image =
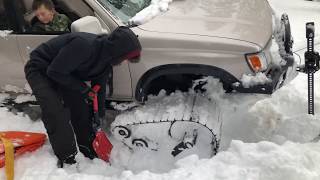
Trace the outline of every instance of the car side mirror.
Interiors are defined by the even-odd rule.
[[[108,30],[104,29],[101,25],[99,21],[96,17],[92,16],[86,16],[74,21],[71,25],[71,32],[84,32],[96,34],[105,34],[109,33]]]

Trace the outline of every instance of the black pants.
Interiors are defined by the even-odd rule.
[[[58,85],[46,76],[45,72],[42,72],[33,68],[31,64],[27,64],[25,68],[26,76],[28,83],[29,83],[34,94],[41,107],[42,113],[42,120],[47,131],[48,136],[54,152],[58,159],[63,160],[77,153],[77,148],[76,144],[78,144],[79,149],[86,157],[93,158],[96,156],[91,144],[94,138],[94,132],[92,126],[92,109],[85,101],[81,93],[76,91],[73,91]]]

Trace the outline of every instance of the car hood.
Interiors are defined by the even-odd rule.
[[[139,26],[143,30],[159,32],[174,33],[219,37],[239,40],[253,43],[263,48],[269,40],[272,34],[272,11],[267,1],[265,0],[174,0],[169,7],[169,11],[166,12],[147,23]]]

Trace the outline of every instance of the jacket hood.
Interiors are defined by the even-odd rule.
[[[121,26],[114,30],[108,37],[108,41],[105,42],[109,44],[107,45],[112,49],[110,52],[111,57],[110,62],[111,65],[115,65],[119,64],[126,59],[134,58],[135,57],[139,56],[142,48],[137,36],[132,30],[127,27]]]

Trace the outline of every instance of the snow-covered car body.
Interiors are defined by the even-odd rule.
[[[294,64],[283,66],[279,65],[272,55],[271,50],[273,32],[273,17],[272,10],[266,0],[176,0],[171,3],[168,12],[166,5],[171,1],[165,0],[159,1],[160,4],[151,3],[151,0],[129,0],[125,1],[117,0],[54,0],[57,11],[65,14],[74,20],[87,16],[95,16],[101,24],[102,28],[109,32],[121,25],[131,25],[134,32],[138,35],[143,47],[142,56],[138,64],[125,62],[114,68],[111,99],[144,101],[148,94],[156,94],[162,89],[172,92],[177,89],[186,90],[191,87],[193,80],[206,76],[212,76],[220,79],[226,90],[230,91],[271,94],[294,76]],[[26,82],[24,77],[23,66],[29,58],[29,52],[43,42],[60,34],[54,32],[40,33],[28,31],[34,20],[31,8],[32,0],[0,0],[0,12],[3,17],[9,17],[1,19],[1,31],[6,29],[14,31],[0,40],[0,82],[1,88],[8,84],[24,88]],[[241,81],[242,77],[251,74],[263,74],[268,81],[248,86],[244,86]],[[156,17],[151,16],[155,12],[143,12],[150,3],[153,9],[161,13]]]

